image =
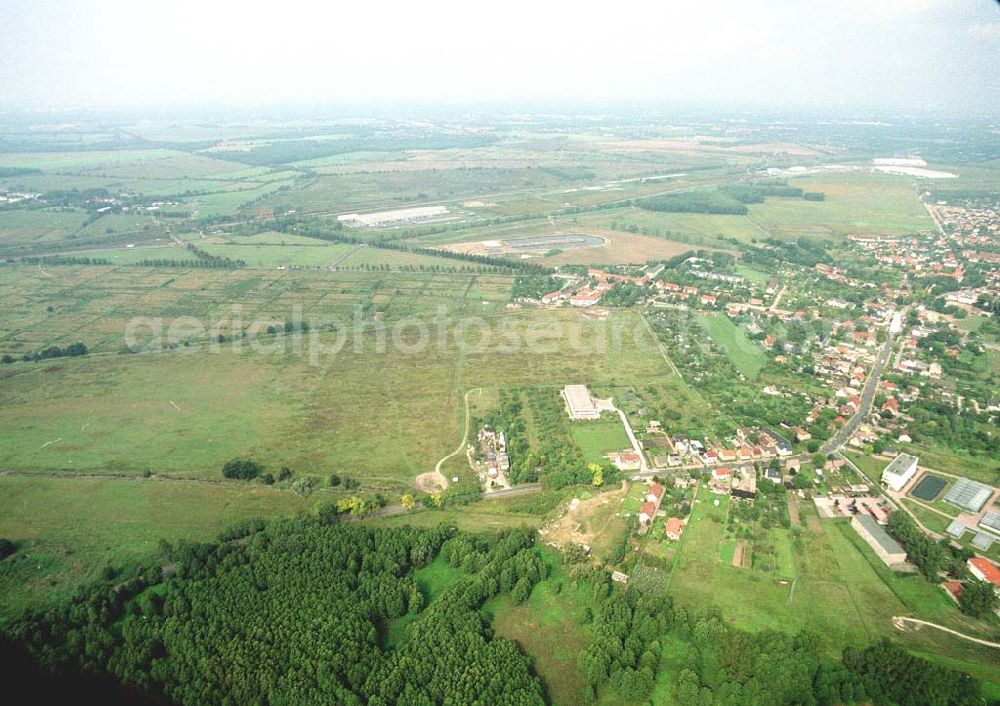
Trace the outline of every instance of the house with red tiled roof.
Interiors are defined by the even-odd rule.
[[[735,450],[727,449],[720,449],[717,454],[718,461],[725,462],[731,462],[736,460],[737,454]]]
[[[615,455],[614,464],[619,470],[636,470],[641,468],[641,458],[636,452],[622,452]]]
[[[894,398],[889,398],[882,404],[881,409],[882,411],[891,414],[892,416],[896,416],[900,413],[899,402]]]
[[[982,581],[988,581],[994,585],[994,589],[1000,596],[1000,568],[984,557],[976,556],[969,559],[967,563],[969,569],[973,576]]]
[[[653,482],[647,491],[644,499],[648,502],[652,502],[658,505],[662,499],[664,492],[664,487],[657,482]]]
[[[680,519],[674,517],[670,517],[665,524],[665,533],[668,538],[673,541],[679,540],[683,531],[683,524]]]
[[[656,505],[652,502],[647,501],[641,507],[638,518],[641,525],[646,525],[654,518],[656,511]]]

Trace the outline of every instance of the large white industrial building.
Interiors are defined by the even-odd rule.
[[[881,478],[882,483],[889,487],[894,491],[899,491],[916,475],[918,458],[908,454],[898,454],[883,471]]]
[[[450,210],[443,206],[427,206],[362,214],[349,214],[338,216],[338,221],[346,225],[356,227],[374,227],[406,222],[418,221],[448,215]]]
[[[595,420],[600,418],[600,412],[595,402],[588,389],[585,385],[566,385],[562,391],[562,395],[566,403],[568,412],[571,419],[575,421],[586,420]]]

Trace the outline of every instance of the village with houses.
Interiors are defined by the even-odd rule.
[[[906,574],[924,570],[921,547],[907,543],[895,525],[904,516],[927,540],[940,543],[967,567],[966,578],[942,580],[938,584],[956,604],[967,581],[991,581],[1000,596],[1000,476],[971,478],[934,456],[922,463],[919,457],[926,446],[947,446],[957,439],[941,425],[946,419],[961,420],[963,436],[987,453],[997,445],[988,429],[1000,411],[1000,391],[989,363],[999,347],[982,334],[998,303],[997,205],[926,203],[940,231],[897,238],[851,235],[842,246],[848,254],[839,264],[821,262],[759,278],[727,257],[709,251],[639,267],[569,268],[557,276],[560,286],[520,305],[598,309],[641,306],[669,361],[688,384],[710,391],[721,369],[745,385],[764,378],[754,397],[763,405],[775,405],[782,411],[761,424],[720,423],[714,433],[697,435],[636,405],[594,396],[584,384],[568,384],[559,392],[570,424],[584,426],[619,415],[629,444],[606,450],[604,460],[624,481],[616,512],[630,524],[630,548],[644,556],[675,557],[700,503],[726,510],[717,520],[727,525],[719,556],[738,567],[756,567],[755,544],[765,553],[758,565],[768,566],[770,546],[760,516],[795,525],[807,504],[818,520],[847,520],[856,538],[889,569]],[[578,498],[566,517],[577,518],[590,501]],[[628,581],[627,574],[618,570],[615,580]],[[877,271],[882,285],[869,285]],[[730,338],[721,346],[719,330]]]

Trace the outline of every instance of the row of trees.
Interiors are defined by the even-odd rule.
[[[88,354],[88,347],[82,342],[76,342],[65,347],[55,346],[49,346],[33,353],[24,353],[20,359],[24,362],[36,362],[48,359],[64,357],[78,357]],[[15,358],[9,354],[4,354],[0,359],[0,363],[7,364],[15,362]]]

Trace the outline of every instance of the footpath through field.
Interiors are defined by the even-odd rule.
[[[912,623],[921,626],[928,626],[951,634],[958,637],[977,644],[1000,649],[1000,643],[988,641],[970,636],[938,624],[918,619],[902,616],[892,616],[892,624],[901,631],[905,629],[905,623]]]

